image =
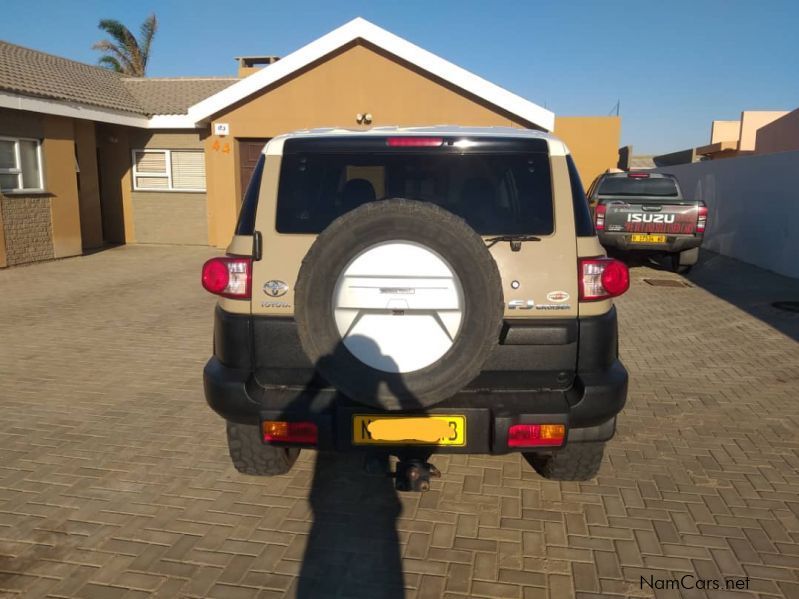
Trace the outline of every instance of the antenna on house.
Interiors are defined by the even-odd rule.
[[[619,116],[620,110],[620,98],[608,114],[608,116],[612,115],[615,110],[615,116]]]

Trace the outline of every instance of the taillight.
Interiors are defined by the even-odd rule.
[[[579,297],[580,301],[595,301],[620,296],[629,289],[629,272],[627,266],[621,261],[609,258],[602,257],[598,258],[584,259],[579,260]]]
[[[511,426],[508,431],[508,438],[507,442],[509,447],[559,446],[562,445],[566,434],[566,427],[562,424],[517,424]]]
[[[595,208],[595,226],[596,230],[604,230],[605,224],[606,206],[601,204],[597,204]]]
[[[202,285],[208,291],[214,294],[235,299],[248,299],[251,295],[252,258],[246,257],[236,257],[228,256],[226,257],[212,258],[203,265],[202,272]]]
[[[262,426],[263,441],[268,442],[279,442],[309,444],[317,444],[318,440],[318,428],[315,423],[306,421],[300,422],[272,421],[263,421]]]
[[[627,174],[628,178],[637,179],[645,179],[650,178],[650,174],[649,173],[637,172],[631,172]]]
[[[708,207],[699,207],[697,213],[696,232],[700,233],[704,232],[706,227],[707,221]]]
[[[387,145],[390,147],[437,147],[443,145],[443,138],[435,137],[406,137],[393,137],[387,138]]]

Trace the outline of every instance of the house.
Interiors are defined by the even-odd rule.
[[[331,126],[359,129],[383,125],[424,125],[448,123],[482,126],[511,126],[555,131],[570,146],[585,184],[616,163],[621,121],[616,117],[556,117],[552,112],[467,71],[359,17],[286,56],[238,56],[239,72],[236,78],[131,78],[103,69],[6,43],[0,43],[0,266],[74,255],[107,243],[164,243],[228,245],[243,191],[260,150],[271,137],[292,130]]]
[[[786,111],[742,111],[740,120],[716,120],[712,122],[710,144],[695,149],[696,153],[709,159],[728,158],[755,153],[756,149],[757,134],[760,129],[788,114]]]

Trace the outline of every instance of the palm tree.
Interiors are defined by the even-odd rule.
[[[152,41],[157,29],[157,20],[155,14],[150,14],[141,25],[139,40],[134,36],[126,26],[114,19],[104,19],[99,21],[98,27],[108,33],[113,40],[104,39],[94,44],[91,48],[106,53],[98,60],[98,64],[109,69],[132,76],[141,77],[145,76]]]

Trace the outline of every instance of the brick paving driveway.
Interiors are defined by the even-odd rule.
[[[687,573],[702,579],[749,578],[749,591],[707,593],[707,597],[799,597],[799,375],[798,316],[776,311],[762,298],[799,299],[799,286],[763,272],[738,307],[698,286],[727,281],[723,296],[735,302],[735,286],[748,280],[732,261],[713,260],[697,269],[694,288],[652,288],[642,278],[680,278],[644,267],[635,268],[633,289],[620,303],[621,351],[632,376],[629,400],[597,481],[555,484],[538,478],[520,457],[435,457],[444,475],[427,495],[395,494],[388,480],[365,477],[352,458],[321,456],[306,452],[290,475],[270,480],[235,474],[227,459],[223,423],[203,404],[200,371],[210,351],[213,299],[198,288],[199,265],[211,249],[131,246],[74,259],[0,271],[0,596],[51,597],[326,597],[575,597],[653,596],[653,590],[640,586],[640,576],[666,579]],[[657,597],[680,596],[676,590],[662,590]],[[705,591],[692,590],[682,596],[703,598]]]

